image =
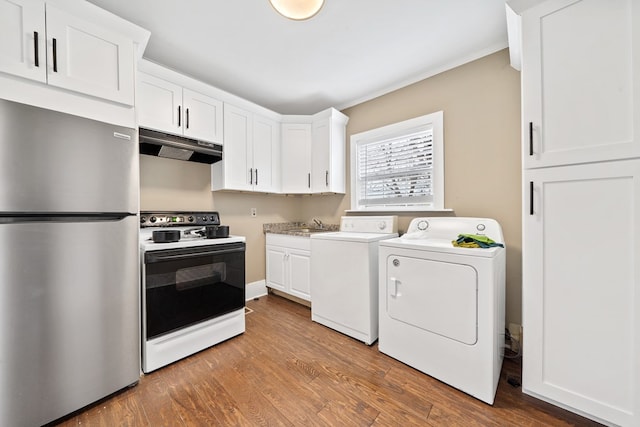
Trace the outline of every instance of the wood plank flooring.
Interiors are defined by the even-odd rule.
[[[115,395],[62,420],[58,425],[67,426],[392,426],[594,426],[598,424],[523,394],[520,388],[509,385],[506,380],[507,376],[520,377],[520,364],[506,358],[494,406],[485,404],[405,365],[379,352],[376,343],[371,347],[311,321],[309,308],[270,294],[246,305],[254,311],[246,316],[246,330],[244,334],[142,377],[138,385]]]

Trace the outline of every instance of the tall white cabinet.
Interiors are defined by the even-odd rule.
[[[640,3],[633,0],[546,0],[522,11],[523,217],[523,391],[527,393],[604,423],[627,426],[640,426]]]

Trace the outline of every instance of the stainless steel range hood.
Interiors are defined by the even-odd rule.
[[[139,140],[140,154],[144,154],[180,160],[211,164],[222,160],[222,145],[212,143],[168,134],[147,129],[139,128]]]

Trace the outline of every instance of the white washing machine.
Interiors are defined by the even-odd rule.
[[[505,249],[501,247],[483,249],[453,247],[452,242],[461,234],[480,234],[500,243],[504,242],[501,226],[494,220],[482,218],[413,218],[406,234],[399,238],[381,241],[379,247],[379,350],[394,358],[489,404],[493,404],[503,360],[505,317]]]
[[[378,337],[378,243],[384,240],[397,237],[397,216],[372,216],[348,217],[341,217],[340,231],[311,234],[311,298],[312,320],[371,345]]]

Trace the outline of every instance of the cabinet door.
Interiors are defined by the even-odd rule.
[[[153,129],[174,134],[182,134],[182,121],[181,117],[182,107],[182,87],[169,82],[147,74],[139,72],[136,93],[136,107],[138,118],[138,123],[140,127]]]
[[[524,329],[523,392],[619,425],[640,425],[640,370],[637,365],[640,357],[640,255],[640,160],[620,161],[530,170],[525,173],[523,232],[523,325]]]
[[[311,193],[311,124],[282,124],[282,193]]]
[[[277,184],[276,174],[281,173],[276,166],[274,169],[274,156],[278,155],[279,151],[277,148],[279,132],[279,123],[264,117],[254,115],[253,120],[253,156],[254,190],[258,191],[271,192],[278,191]]]
[[[289,292],[290,294],[308,301],[311,299],[310,290],[310,252],[301,250],[289,249],[287,258],[289,274]]]
[[[43,1],[23,0],[0,0],[0,53],[0,71],[42,82],[46,82],[45,19],[45,6]]]
[[[282,291],[286,291],[285,259],[286,255],[284,248],[276,246],[266,245],[266,285],[274,289]]]
[[[330,119],[324,119],[313,123],[312,135],[311,158],[311,191],[314,193],[321,193],[330,191],[330,168],[331,144]]]
[[[522,69],[523,101],[523,155],[526,168],[530,168],[626,158],[640,155],[640,74],[637,69],[640,62],[640,3],[629,0],[549,0],[523,13],[522,20],[523,64]]]
[[[184,136],[192,138],[211,142],[221,144],[223,143],[223,103],[218,100],[197,92],[192,91],[188,89],[183,89],[183,105],[184,109],[183,118],[184,122],[183,129]]]
[[[103,28],[47,4],[46,10],[47,22],[47,52],[48,84],[128,105],[134,105],[134,52],[133,41],[116,33]]]
[[[225,134],[224,155],[222,165],[214,164],[213,167],[220,167],[224,168],[224,189],[241,190],[252,190],[253,186],[252,143],[253,136],[252,113],[225,103],[224,110],[224,122]]]

